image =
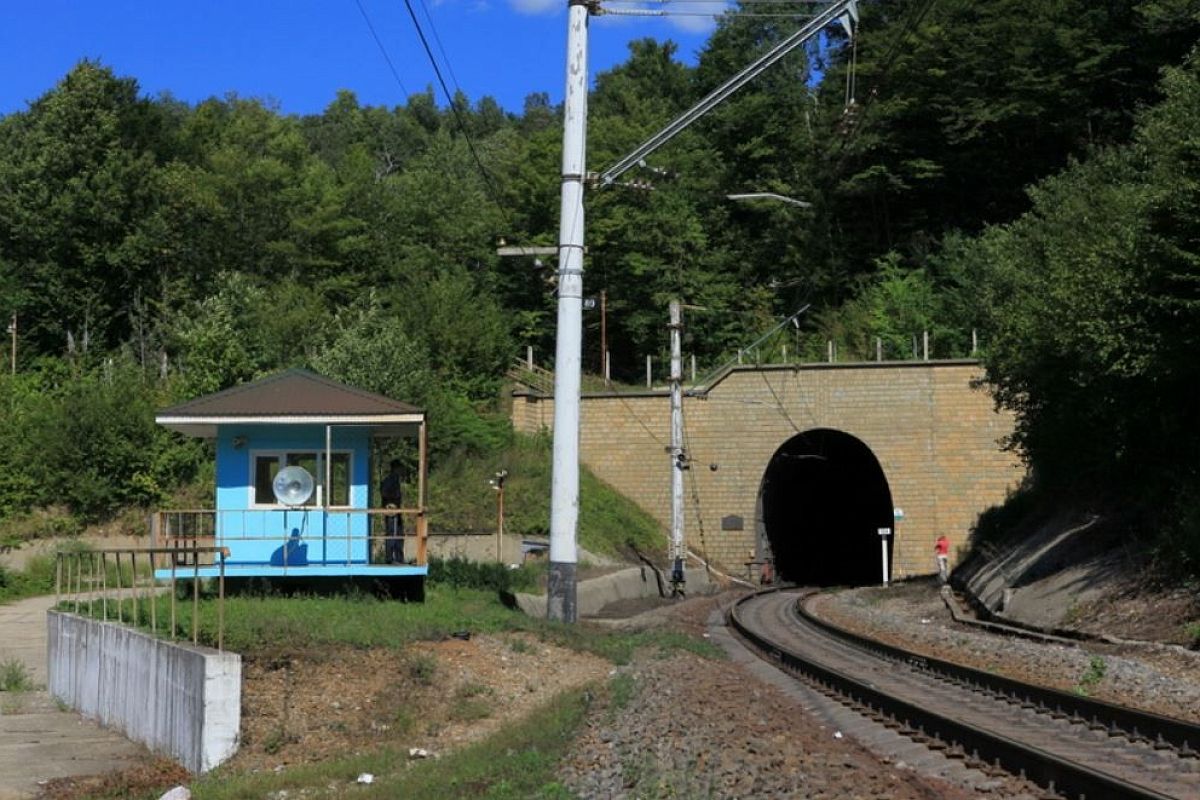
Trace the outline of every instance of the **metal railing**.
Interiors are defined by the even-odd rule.
[[[419,508],[350,509],[300,506],[288,509],[241,509],[225,510],[207,509],[167,510],[156,512],[151,521],[151,546],[166,551],[176,566],[191,566],[187,559],[192,552],[201,559],[218,545],[234,548],[233,557],[241,561],[242,555],[237,550],[237,542],[277,542],[282,548],[283,566],[288,566],[289,544],[297,539],[293,532],[295,515],[304,515],[302,527],[308,525],[299,538],[305,545],[319,542],[344,544],[344,556],[339,558],[308,558],[309,562],[352,564],[353,544],[365,543],[367,563],[383,565],[382,552],[387,541],[397,537],[388,531],[388,520],[397,518],[404,521],[402,534],[405,544],[416,542],[415,565],[427,566],[428,524],[426,510]],[[293,524],[282,524],[284,513],[290,515]],[[208,562],[201,561],[201,566],[214,566],[209,555]],[[355,524],[356,519],[365,520],[365,524]]]
[[[69,551],[58,551],[56,555],[56,608],[66,607],[78,615],[82,612],[94,618],[98,609],[100,620],[109,621],[111,603],[115,622],[136,626],[145,622],[155,637],[159,635],[159,596],[165,587],[169,596],[169,622],[165,631],[174,642],[178,637],[177,614],[177,579],[191,581],[191,642],[198,645],[201,557],[217,565],[217,649],[223,652],[224,632],[225,564],[230,552],[226,547],[180,546]],[[170,575],[165,586],[160,586],[153,575],[156,558],[168,562]],[[188,557],[188,564],[176,564],[176,557]],[[148,614],[139,613],[148,608]]]

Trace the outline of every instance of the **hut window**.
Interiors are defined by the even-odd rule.
[[[273,489],[274,478],[284,466],[301,466],[310,473],[318,485],[323,485],[325,477],[324,461],[326,453],[307,451],[286,452],[258,452],[253,455],[253,471],[252,504],[256,506],[278,506]],[[350,452],[332,452],[330,466],[332,490],[330,498],[330,506],[350,506]],[[317,503],[316,492],[304,505],[314,507]]]

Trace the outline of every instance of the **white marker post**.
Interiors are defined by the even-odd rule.
[[[888,544],[888,538],[892,532],[891,528],[883,527],[877,529],[881,541],[882,563],[882,585],[886,588],[889,583]]]

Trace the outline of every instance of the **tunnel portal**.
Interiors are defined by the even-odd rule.
[[[882,577],[882,559],[879,529],[893,526],[893,505],[888,482],[876,457],[862,441],[848,434],[830,429],[814,429],[793,436],[776,451],[765,470],[760,490],[760,535],[764,535],[780,579],[803,585],[821,586],[878,584]],[[890,571],[893,537],[887,537]]]

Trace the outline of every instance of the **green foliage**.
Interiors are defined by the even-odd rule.
[[[525,800],[529,798],[565,800],[570,796],[555,778],[558,764],[566,754],[590,708],[591,692],[584,690],[557,695],[523,719],[489,738],[436,759],[413,763],[403,753],[381,750],[336,758],[314,764],[295,764],[282,773],[268,772],[238,773],[223,767],[189,785],[197,800],[249,800],[283,792],[302,794],[327,791],[329,787],[353,783],[358,775],[367,771],[377,778],[371,785],[354,786],[354,794],[365,799],[403,797],[418,800],[442,800],[447,797],[499,800]]]
[[[454,694],[449,714],[452,720],[469,722],[487,718],[492,715],[492,702],[488,699],[493,693],[489,687],[483,685],[467,683],[457,688]]]
[[[28,597],[51,594],[55,590],[56,568],[54,559],[40,555],[29,560],[23,570],[16,570],[0,565],[0,604]]]
[[[835,28],[822,47],[792,54],[652,156],[654,192],[611,190],[588,195],[588,294],[606,291],[606,340],[617,379],[639,380],[645,354],[666,354],[666,303],[676,297],[705,309],[688,313],[685,350],[712,367],[806,302],[813,305],[799,332],[766,344],[818,359],[832,338],[842,358],[872,357],[877,336],[888,358],[908,357],[913,337],[929,331],[933,357],[965,356],[978,328],[996,396],[1019,415],[1016,445],[1045,483],[1095,479],[1160,512],[1171,547],[1192,554],[1188,505],[1200,482],[1186,464],[1199,443],[1189,417],[1197,375],[1198,94],[1195,62],[1185,58],[1200,33],[1200,15],[1193,0],[926,3],[922,0],[862,0],[855,105],[843,103],[850,51]],[[193,105],[139,96],[137,81],[85,60],[27,109],[0,118],[0,313],[20,319],[19,375],[0,379],[0,525],[47,508],[64,508],[77,520],[103,520],[124,506],[155,504],[203,474],[204,449],[153,428],[154,408],[300,364],[427,409],[438,475],[462,482],[454,491],[434,489],[434,506],[454,530],[489,528],[488,473],[514,460],[510,531],[545,533],[548,472],[541,455],[519,455],[496,398],[515,344],[553,353],[554,297],[550,266],[494,254],[498,235],[521,244],[552,243],[558,220],[560,111],[535,94],[519,115],[506,115],[490,98],[453,100],[473,148],[429,92],[395,108],[365,107],[344,91],[320,115],[289,117],[258,101],[229,96]],[[788,33],[765,18],[728,14],[689,68],[670,43],[635,41],[625,62],[597,76],[589,120],[589,162],[605,167]],[[587,548],[614,553],[627,538],[652,549],[662,539],[655,524],[584,475],[580,539]],[[809,201],[811,209],[770,202],[730,203],[726,194],[768,190]],[[599,315],[585,315],[585,368],[600,371]]]
[[[549,505],[551,470],[550,441],[543,437],[515,436],[505,448],[486,459],[472,458],[462,453],[450,455],[437,466],[430,479],[430,506],[440,528],[450,533],[495,531],[497,513],[495,492],[489,482],[500,469],[508,472],[505,488],[505,532],[521,536],[547,536],[549,532]],[[604,555],[617,555],[631,543],[643,552],[658,553],[665,548],[665,536],[657,522],[645,512],[583,468],[580,475],[580,494],[579,543],[589,551]]]
[[[1092,656],[1089,662],[1089,666],[1080,677],[1074,689],[1077,694],[1084,696],[1089,696],[1102,681],[1107,673],[1108,666],[1106,660],[1100,656]]]
[[[443,559],[434,557],[429,560],[428,584],[432,586],[443,585],[456,589],[465,588],[509,593],[527,591],[537,584],[538,571],[526,565],[514,570],[507,565],[493,562],[477,562],[458,557]]]
[[[0,664],[0,692],[22,692],[31,690],[34,686],[31,676],[25,664],[17,659],[9,659]]]
[[[174,486],[195,476],[204,451],[197,443],[179,445],[169,433],[153,424],[153,412],[161,397],[154,388],[145,384],[139,370],[121,359],[89,370],[66,375],[36,374],[0,379],[0,393],[7,393],[11,415],[0,436],[0,480],[0,517],[20,515],[36,507],[65,507],[84,520],[104,519],[125,506],[146,506],[161,501]]]
[[[421,686],[433,686],[438,669],[437,657],[429,653],[416,653],[409,657],[406,666],[407,672],[414,682]]]

